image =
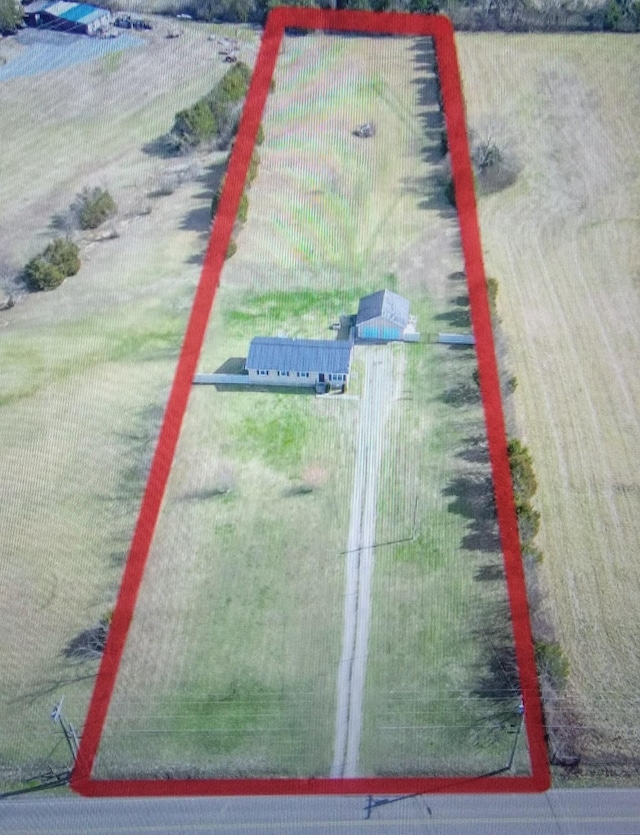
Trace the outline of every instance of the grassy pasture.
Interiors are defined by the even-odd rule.
[[[371,773],[452,775],[489,773],[509,761],[519,686],[511,664],[512,640],[496,520],[491,503],[491,484],[483,414],[472,373],[476,367],[474,352],[430,344],[411,346],[402,395],[394,410],[392,436],[394,440],[384,472],[374,584],[362,763]],[[420,320],[426,328],[438,329],[437,308],[424,306]],[[518,750],[513,768],[519,773],[529,772],[525,743]]]
[[[0,185],[1,267],[18,266],[51,240],[51,216],[64,210],[82,187],[99,183],[109,188],[119,205],[118,239],[82,244],[82,270],[53,292],[29,296],[14,308],[0,313],[0,473],[0,519],[4,536],[0,564],[0,620],[4,627],[0,650],[0,707],[11,720],[0,724],[0,780],[8,782],[68,763],[68,750],[48,718],[53,703],[64,695],[66,717],[80,729],[93,683],[95,665],[74,666],[62,654],[67,642],[94,623],[113,604],[199,270],[208,224],[210,159],[196,161],[195,174],[169,196],[154,200],[149,196],[170,170],[185,163],[144,153],[142,147],[170,128],[175,111],[204,92],[225,72],[204,27],[176,41],[165,41],[163,32],[155,32],[141,49],[124,51],[118,63],[92,62],[47,75],[0,84],[2,171]]]
[[[96,764],[96,776],[212,776],[327,775],[332,760],[338,660],[341,652],[344,574],[358,401],[347,397],[319,399],[307,395],[220,391],[205,386],[193,390]],[[432,160],[439,138],[424,50],[413,41],[350,39],[316,35],[285,41],[276,72],[276,90],[267,103],[260,172],[250,192],[249,218],[239,237],[238,253],[226,264],[199,363],[200,371],[213,371],[231,357],[244,357],[252,335],[283,334],[321,338],[341,313],[355,312],[359,296],[388,285],[409,296],[424,333],[464,323],[464,287],[449,276],[461,267],[455,216],[436,189]],[[472,379],[474,354],[425,345],[390,347],[407,353],[400,396],[393,405],[378,513],[378,540],[413,539],[378,551],[361,762],[363,773],[477,773],[504,765],[509,757],[511,703],[491,701],[486,681],[492,613],[504,606],[504,587],[490,514],[481,499],[489,495],[482,417]],[[375,141],[357,141],[350,131],[367,118],[379,126]],[[516,766],[527,770],[525,745]],[[358,365],[350,394],[359,392]]]
[[[509,352],[519,383],[515,398],[517,430],[531,448],[539,485],[536,501],[543,518],[538,542],[546,557],[539,571],[544,594],[536,626],[543,635],[552,627],[570,662],[569,685],[549,717],[582,753],[581,776],[591,781],[637,779],[640,675],[637,617],[640,589],[637,548],[640,537],[640,379],[637,372],[640,360],[640,294],[638,251],[640,229],[639,150],[634,138],[640,124],[640,109],[633,80],[639,70],[638,37],[461,35],[457,40],[470,125],[493,122],[521,161],[522,173],[516,185],[505,193],[480,200],[480,217],[488,271],[500,281],[498,306],[509,340]]]

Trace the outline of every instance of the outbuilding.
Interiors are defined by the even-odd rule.
[[[257,383],[274,384],[285,386],[307,386],[311,387],[324,386],[334,389],[343,389],[347,384],[350,371],[352,344],[346,341],[296,339],[284,337],[256,337],[251,341],[245,367],[249,377]]]
[[[65,2],[66,0],[38,0],[24,7],[25,21],[27,25],[62,31],[67,31],[79,34],[93,34],[108,27],[111,21],[111,12],[106,9],[82,3]]]
[[[419,335],[415,331],[415,318],[410,315],[410,304],[407,299],[392,291],[385,289],[366,296],[360,300],[355,322],[355,337],[360,340],[386,341],[417,341]]]

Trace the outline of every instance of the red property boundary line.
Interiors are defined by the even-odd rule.
[[[130,549],[108,639],[90,703],[70,786],[84,796],[159,796],[327,794],[400,794],[417,792],[502,793],[545,791],[551,783],[512,487],[506,447],[506,436],[484,270],[459,71],[452,27],[447,17],[435,16],[291,8],[277,8],[269,14],[204,263]],[[502,548],[504,559],[531,765],[530,776],[491,776],[451,778],[416,777],[217,779],[172,780],[152,779],[103,780],[91,777],[170,470],[219,279],[280,45],[286,27],[432,37],[435,45],[467,279]]]

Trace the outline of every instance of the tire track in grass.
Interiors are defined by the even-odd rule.
[[[363,346],[362,351],[365,367],[365,375],[358,427],[355,470],[346,558],[346,583],[344,613],[343,648],[338,671],[338,687],[334,755],[330,776],[340,778],[357,776],[362,720],[362,713],[366,673],[376,526],[378,483],[385,443],[384,428],[392,406],[394,390],[393,379],[393,357],[390,346]]]

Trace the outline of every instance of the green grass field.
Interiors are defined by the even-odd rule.
[[[332,760],[338,663],[341,651],[345,561],[359,400],[348,396],[319,399],[309,395],[228,391],[200,386],[193,390],[96,764],[96,777],[327,775]],[[455,244],[456,218],[435,190],[432,166],[422,154],[425,142],[416,87],[418,51],[414,42],[341,39],[322,35],[285,41],[264,120],[261,172],[249,194],[249,218],[238,239],[238,253],[226,264],[198,368],[212,372],[231,357],[243,357],[254,334],[331,338],[328,326],[342,314],[355,312],[359,296],[388,285],[409,296],[425,334],[468,321],[462,285],[450,275],[462,267]],[[361,762],[363,773],[426,774],[481,773],[503,766],[509,758],[516,694],[491,678],[492,640],[507,654],[511,648],[504,590],[490,507],[482,414],[472,377],[474,354],[427,344],[388,347],[406,354],[400,395],[393,404],[379,500],[377,541],[412,540],[377,550]],[[363,143],[351,137],[354,124],[369,117],[379,124],[375,142]],[[528,769],[525,743],[516,761],[519,771]],[[358,363],[349,394],[359,394]],[[426,144],[440,141],[436,130]]]
[[[519,691],[512,661],[512,638],[496,524],[482,410],[472,374],[476,366],[474,351],[429,344],[411,346],[401,402],[397,403],[393,429],[394,445],[388,459],[380,502],[379,546],[376,555],[362,759],[369,772],[380,774],[426,773],[436,775],[488,773],[509,761]],[[515,767],[521,774],[529,771],[525,744],[519,749]],[[425,304],[420,321],[437,329],[438,321]],[[503,659],[504,669],[495,666],[496,657]]]

